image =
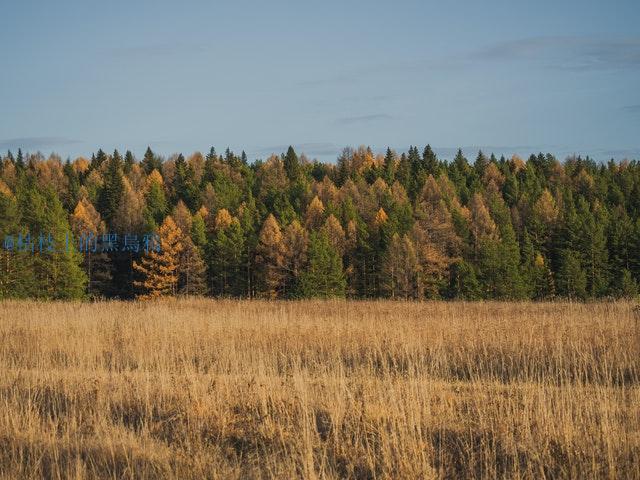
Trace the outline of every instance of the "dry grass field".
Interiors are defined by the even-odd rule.
[[[0,478],[305,478],[309,479],[448,478],[640,478],[640,322],[629,303],[569,304],[496,303],[286,302],[184,300],[159,303],[60,303],[6,302],[0,304]]]

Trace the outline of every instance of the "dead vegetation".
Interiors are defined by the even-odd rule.
[[[354,478],[640,478],[640,331],[631,303],[568,304],[496,303],[296,302],[262,302],[183,300],[158,303],[61,303],[7,302],[0,304],[0,478]]]

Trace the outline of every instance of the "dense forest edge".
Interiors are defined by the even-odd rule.
[[[640,278],[640,162],[630,161],[599,163],[589,158],[571,157],[561,162],[549,153],[500,159],[480,152],[472,163],[459,150],[452,162],[439,159],[428,145],[421,151],[412,145],[407,152],[377,155],[369,147],[345,148],[335,164],[312,161],[290,147],[285,153],[249,163],[246,154],[207,152],[163,158],[148,148],[142,159],[116,151],[63,161],[58,155],[7,153],[0,161],[0,299],[150,298],[181,295],[250,298],[295,298],[492,299],[523,300],[621,298],[637,297]],[[150,233],[157,235],[159,249],[145,248]]]

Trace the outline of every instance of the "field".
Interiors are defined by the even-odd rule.
[[[154,303],[64,303],[0,302],[0,478],[327,478],[373,479],[378,478],[640,478],[640,320],[631,303],[493,303],[293,302],[185,300]]]

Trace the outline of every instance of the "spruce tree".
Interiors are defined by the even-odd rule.
[[[309,264],[300,277],[300,284],[299,288],[300,296],[306,298],[321,298],[344,297],[346,290],[346,282],[341,259],[339,254],[331,245],[325,234],[319,233],[312,233],[310,238],[308,256],[309,260]]]
[[[284,162],[284,168],[287,176],[290,182],[292,182],[296,180],[300,174],[300,165],[298,157],[295,151],[292,146],[289,146],[283,160]]]
[[[557,274],[556,284],[559,295],[572,299],[584,299],[587,295],[587,275],[584,270],[581,263],[580,256],[577,252],[567,249],[563,249],[560,253],[560,267]]]
[[[98,199],[98,209],[105,220],[108,226],[112,226],[114,220],[123,196],[125,188],[122,173],[122,158],[116,149],[113,155],[108,159],[104,176],[104,183],[100,191]]]

